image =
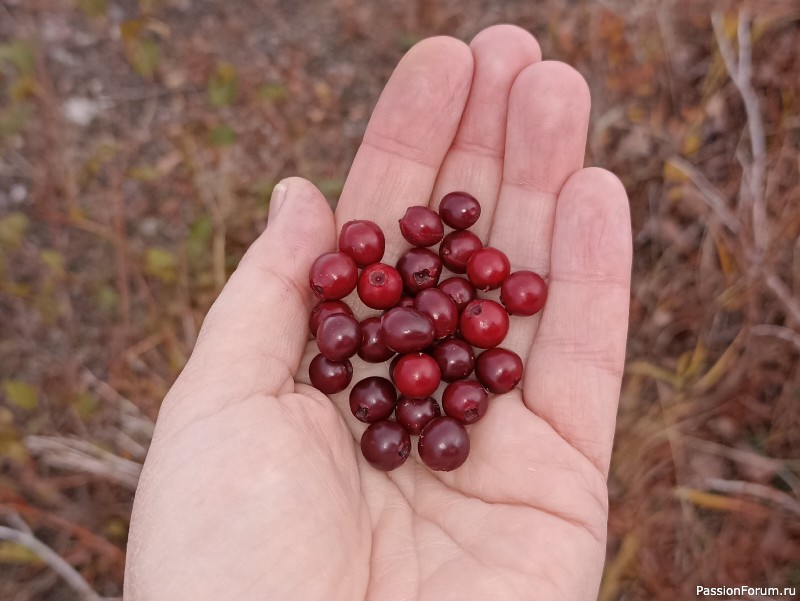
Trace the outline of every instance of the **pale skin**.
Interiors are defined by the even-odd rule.
[[[129,541],[125,601],[371,600],[384,601],[502,600],[585,601],[596,598],[604,560],[608,504],[606,484],[625,349],[630,284],[631,238],[627,195],[617,178],[605,170],[582,167],[591,105],[587,85],[577,72],[563,63],[542,61],[535,38],[517,27],[502,25],[482,30],[468,45],[447,37],[421,41],[402,59],[379,99],[334,214],[317,188],[299,177],[282,181],[273,194],[268,228],[253,244],[207,316],[192,357],[165,400],[136,497]],[[526,374],[519,388],[493,399],[484,419],[470,428],[472,447],[467,463],[453,473],[430,472],[414,454],[397,471],[375,471],[361,456],[358,441],[365,427],[350,414],[346,392],[327,397],[308,385],[307,365],[316,350],[306,325],[314,300],[306,282],[309,267],[316,256],[335,248],[338,229],[350,219],[372,219],[387,232],[386,262],[392,264],[406,247],[396,224],[408,205],[435,204],[452,190],[466,190],[480,199],[484,212],[474,229],[484,242],[506,251],[514,269],[531,269],[546,276],[551,288],[547,305],[537,317],[513,317],[506,345],[522,356]],[[355,379],[388,371],[356,360]]]

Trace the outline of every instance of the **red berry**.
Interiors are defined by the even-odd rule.
[[[402,296],[396,305],[398,307],[403,307],[414,308],[414,297],[408,296]]]
[[[463,340],[456,338],[450,338],[442,341],[436,344],[432,352],[432,356],[439,366],[442,380],[447,382],[451,382],[465,378],[473,371],[474,365],[474,356],[472,346]]]
[[[389,375],[391,380],[394,381],[394,374],[396,366],[399,361],[402,357],[404,355],[397,354],[391,361],[389,365]]]
[[[439,206],[439,214],[444,223],[456,230],[464,230],[475,224],[479,218],[481,213],[481,207],[479,202],[471,195],[465,192],[451,192],[443,197]]]
[[[521,358],[515,352],[502,348],[493,348],[482,353],[476,360],[475,372],[478,379],[491,393],[498,394],[507,392],[515,388],[522,378],[523,366]]]
[[[440,339],[448,336],[454,333],[458,325],[459,317],[458,310],[455,304],[447,294],[436,288],[430,288],[419,292],[415,298],[414,303],[415,309],[428,317],[434,325],[435,339]]]
[[[370,264],[379,262],[383,256],[385,248],[385,237],[379,226],[372,221],[362,220],[354,220],[344,224],[341,229],[338,242],[340,252],[347,254],[353,259],[359,267],[364,267]]]
[[[462,274],[466,273],[466,268],[468,260],[474,253],[482,248],[482,243],[476,235],[468,231],[454,231],[447,235],[442,242],[439,249],[439,255],[442,261],[443,265],[455,273]]]
[[[352,365],[348,359],[341,362],[335,362],[328,359],[323,354],[318,354],[311,362],[309,366],[309,375],[312,386],[313,386],[325,394],[331,394],[339,392],[345,389],[349,385],[352,378],[353,370]]]
[[[344,314],[335,314],[327,317],[321,322],[318,328],[316,337],[317,345],[321,353],[332,361],[340,361],[354,355],[361,345],[362,335],[359,322],[354,317]]]
[[[311,335],[315,337],[320,323],[327,317],[334,314],[344,314],[352,316],[352,311],[347,304],[338,300],[321,300],[314,308],[311,313],[309,320],[309,327]]]
[[[458,277],[451,277],[441,282],[437,287],[447,294],[454,301],[460,313],[464,308],[470,301],[477,299],[477,292],[474,286],[466,279]]]
[[[430,421],[422,430],[418,443],[418,449],[420,457],[424,464],[433,470],[442,471],[451,471],[462,465],[467,459],[470,448],[470,440],[465,428],[456,420],[450,417],[439,417]]]
[[[381,319],[381,330],[380,335],[384,344],[393,351],[404,353],[421,350],[429,346],[434,341],[434,326],[428,317],[414,309],[403,307],[396,307],[384,313]]]
[[[484,416],[488,407],[488,394],[481,384],[473,380],[461,380],[449,384],[442,395],[442,404],[445,414],[464,424],[471,424],[476,422]]]
[[[509,275],[503,283],[501,289],[500,299],[508,312],[513,315],[519,315],[530,316],[540,311],[544,306],[547,296],[547,284],[539,275],[531,271],[518,271]]]
[[[438,404],[434,398],[430,397],[419,399],[412,399],[405,397],[400,397],[395,410],[395,416],[398,422],[412,435],[418,435],[427,423],[442,414]]]
[[[442,240],[444,229],[441,219],[437,213],[429,208],[424,206],[413,206],[408,208],[403,218],[399,221],[401,233],[406,240],[414,246],[423,247],[433,246]]]
[[[510,272],[510,262],[506,255],[498,249],[490,247],[486,247],[474,252],[467,262],[466,271],[469,279],[476,288],[486,291],[499,288]]]
[[[387,419],[393,412],[397,403],[397,395],[394,385],[387,379],[373,375],[364,379],[355,384],[350,392],[349,403],[351,411],[358,420],[367,423],[371,423]]]
[[[358,276],[358,269],[353,259],[349,256],[340,252],[330,252],[319,256],[311,266],[309,277],[309,283],[316,296],[322,299],[340,299],[346,296],[355,289]]]
[[[390,421],[380,421],[370,425],[363,433],[360,444],[363,456],[373,467],[385,471],[391,471],[404,463],[411,452],[411,443],[409,435],[400,424]]]
[[[427,248],[412,248],[405,253],[397,260],[396,267],[401,276],[406,291],[413,295],[421,290],[437,286],[441,274],[442,264],[438,255]]]
[[[381,317],[376,316],[364,319],[361,323],[362,341],[357,355],[365,361],[371,363],[381,363],[387,361],[395,355],[395,352],[388,348],[383,342],[380,335],[381,327]]]
[[[441,380],[440,370],[436,362],[431,356],[421,353],[410,353],[402,356],[394,368],[393,381],[401,394],[410,398],[422,398],[430,396],[437,388]]]
[[[381,263],[373,263],[364,269],[359,277],[357,287],[359,297],[366,306],[376,309],[386,309],[395,306],[402,296],[403,284],[399,273],[394,267]]]
[[[509,318],[507,312],[497,302],[487,299],[479,299],[469,303],[462,312],[460,319],[460,329],[462,337],[473,346],[480,348],[489,348],[499,345],[504,339],[509,329]]]

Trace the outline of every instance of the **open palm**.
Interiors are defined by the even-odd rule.
[[[275,187],[267,230],[253,245],[208,315],[193,356],[166,399],[137,494],[130,540],[125,592],[127,601],[259,599],[299,600],[586,600],[595,598],[604,559],[607,512],[606,480],[625,347],[631,250],[626,194],[616,177],[600,169],[582,169],[590,103],[587,85],[572,68],[557,62],[540,62],[539,46],[529,34],[512,26],[495,26],[480,33],[469,47],[451,38],[432,38],[419,43],[402,59],[377,104],[334,215],[319,192],[306,181],[292,177]],[[328,398],[308,385],[307,364],[316,351],[308,341],[307,319],[313,300],[307,285],[307,270],[316,256],[335,247],[336,230],[355,218],[375,220],[387,234],[386,263],[393,263],[406,247],[396,225],[408,205],[432,204],[454,189],[471,192],[484,208],[474,232],[509,255],[513,269],[533,269],[549,278],[550,298],[541,316],[513,319],[505,346],[519,353],[526,365],[522,388],[494,398],[484,420],[469,429],[473,447],[466,463],[453,473],[430,472],[415,456],[389,474],[372,469],[359,454],[358,441],[365,426],[350,415],[346,392]],[[356,377],[386,373],[386,366],[354,362]]]

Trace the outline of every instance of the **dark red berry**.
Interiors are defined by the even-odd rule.
[[[437,254],[426,248],[412,248],[402,255],[396,263],[396,267],[401,276],[406,291],[412,295],[424,289],[435,287],[438,283],[442,268],[441,260]]]
[[[365,267],[359,278],[357,286],[358,296],[366,306],[376,309],[385,309],[395,306],[402,296],[403,284],[399,273],[394,267],[381,263],[375,263]]]
[[[413,206],[408,208],[403,218],[399,221],[401,233],[406,240],[414,246],[423,247],[433,246],[442,240],[444,232],[444,228],[441,219],[437,213],[429,208],[424,206]]]
[[[472,346],[463,340],[456,338],[451,338],[442,341],[435,345],[432,352],[432,356],[439,366],[441,373],[441,377],[443,381],[450,382],[463,379],[473,372],[474,364],[474,356]]]
[[[338,300],[321,300],[314,308],[311,313],[309,320],[309,327],[311,335],[315,337],[320,323],[327,317],[334,314],[344,314],[352,316],[353,314],[349,306],[343,302]]]
[[[402,296],[398,302],[396,306],[401,307],[405,307],[414,308],[414,297],[410,296]]]
[[[439,206],[439,214],[444,223],[456,230],[464,230],[475,224],[479,218],[481,213],[481,207],[478,201],[471,195],[465,192],[451,192],[443,197]]]
[[[311,266],[309,277],[309,283],[316,296],[322,299],[340,299],[346,296],[355,289],[358,277],[358,269],[355,262],[349,255],[339,252],[330,252],[319,256]]]
[[[427,316],[433,324],[436,339],[444,338],[454,333],[458,325],[459,319],[459,315],[457,307],[447,294],[436,288],[430,288],[419,292],[415,298],[414,303],[416,310]]]
[[[462,465],[467,459],[470,448],[470,441],[466,430],[461,423],[450,417],[438,417],[430,421],[422,430],[418,443],[418,449],[420,457],[424,464],[433,470],[442,471],[451,471]]]
[[[499,394],[507,392],[515,388],[522,378],[523,366],[521,358],[515,352],[502,348],[493,348],[482,353],[476,360],[475,372],[478,379],[490,393]]]
[[[420,399],[412,399],[405,397],[400,397],[395,410],[395,416],[398,422],[412,435],[418,435],[427,423],[442,414],[439,405],[433,397],[429,397]]]
[[[422,398],[430,396],[437,388],[441,380],[440,370],[435,360],[430,356],[423,353],[410,353],[402,356],[396,365],[393,374],[393,381],[401,394],[410,398]]]
[[[433,324],[428,317],[414,309],[403,307],[395,307],[382,315],[380,336],[386,346],[396,352],[405,353],[422,350],[427,347],[433,342],[435,333]]]
[[[474,253],[482,248],[482,242],[476,235],[468,231],[454,231],[447,235],[442,242],[439,249],[439,255],[442,261],[443,265],[455,273],[462,274],[466,273],[466,268],[468,260]]]
[[[394,374],[396,366],[399,361],[402,357],[404,355],[397,354],[391,361],[389,365],[389,375],[391,380],[394,381]]]
[[[460,313],[464,308],[470,301],[477,299],[477,292],[474,286],[466,279],[458,277],[451,277],[441,282],[437,287],[447,294],[454,301]]]
[[[396,354],[383,343],[380,333],[381,329],[381,317],[376,316],[364,319],[361,323],[362,341],[357,355],[365,361],[371,363],[382,363],[392,358]]]
[[[442,404],[445,414],[464,424],[471,424],[476,422],[484,416],[488,408],[488,394],[481,384],[473,380],[461,380],[449,384],[442,395]]]
[[[499,345],[504,339],[509,329],[509,317],[503,307],[494,301],[487,299],[478,299],[469,303],[461,313],[459,325],[462,337],[473,346],[480,348],[489,348]]]
[[[317,345],[321,353],[332,361],[340,361],[355,355],[361,345],[362,335],[359,322],[352,316],[344,314],[335,314],[327,317],[321,322],[318,328],[316,337]]]
[[[518,271],[509,275],[502,284],[500,298],[507,311],[511,314],[529,316],[534,314],[542,309],[547,298],[547,284],[539,275],[531,271]]]
[[[355,384],[351,390],[349,397],[349,403],[351,411],[358,420],[367,423],[371,423],[387,419],[393,412],[397,403],[397,395],[394,384],[386,379],[375,375],[364,379]]]
[[[380,421],[370,425],[363,433],[360,444],[363,456],[373,467],[385,471],[391,471],[404,463],[411,452],[411,443],[410,438],[404,427],[393,421]]]
[[[354,220],[344,224],[341,229],[338,242],[339,251],[351,256],[359,267],[364,267],[370,264],[379,262],[383,256],[385,248],[385,237],[380,227],[372,221],[362,220]]]
[[[325,394],[331,394],[339,392],[345,389],[349,385],[352,378],[353,370],[352,365],[348,359],[338,362],[331,361],[322,354],[318,354],[311,362],[309,366],[309,375],[312,386],[313,386]]]
[[[490,247],[486,247],[474,252],[467,262],[466,271],[469,279],[476,288],[483,290],[491,290],[500,287],[505,279],[510,274],[510,263],[508,257],[498,249]]]

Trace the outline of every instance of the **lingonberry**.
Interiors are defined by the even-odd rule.
[[[358,280],[357,288],[359,297],[366,306],[376,309],[385,309],[395,306],[402,296],[403,284],[399,273],[394,267],[381,263],[374,263],[363,269]]]
[[[354,317],[344,314],[334,314],[325,318],[320,324],[317,331],[316,340],[320,352],[332,361],[341,361],[355,355],[361,345],[362,334],[359,322]]]
[[[469,437],[463,425],[452,417],[437,417],[430,421],[421,431],[418,443],[418,452],[423,463],[431,469],[438,471],[450,471],[456,469],[466,461],[470,448],[470,442]]]
[[[439,248],[439,255],[442,261],[443,265],[455,273],[462,274],[466,273],[467,262],[474,253],[482,248],[482,242],[476,235],[468,231],[454,231],[445,236]]]
[[[424,206],[413,206],[408,208],[404,216],[399,222],[401,232],[404,238],[414,246],[423,247],[433,246],[442,240],[444,232],[442,221],[438,214],[429,208]]]
[[[414,309],[405,307],[396,307],[384,313],[381,319],[381,339],[386,346],[392,350],[401,353],[405,353],[422,350],[427,347],[433,342],[435,333],[433,324],[427,316]]]
[[[361,323],[362,338],[360,347],[358,351],[358,356],[365,361],[371,363],[381,363],[387,361],[396,354],[384,344],[380,335],[381,327],[381,317],[376,316],[364,319]]]
[[[437,254],[426,248],[412,248],[406,252],[397,260],[396,267],[401,276],[406,291],[412,295],[424,289],[435,287],[438,283],[442,268],[441,260]]]
[[[510,272],[510,263],[508,257],[501,251],[492,247],[486,247],[474,252],[469,259],[466,266],[466,272],[469,279],[476,288],[486,291],[495,289],[501,286],[503,282]]]
[[[430,396],[437,388],[441,380],[441,374],[437,363],[431,356],[423,353],[411,353],[402,356],[396,365],[392,376],[396,387],[402,395],[411,398],[424,398]]]
[[[418,435],[427,423],[433,419],[441,415],[441,410],[436,400],[432,397],[417,399],[413,399],[401,396],[395,408],[395,416],[397,420],[411,435]]]
[[[509,328],[509,317],[503,307],[494,301],[487,299],[478,299],[471,302],[466,306],[461,314],[459,324],[462,337],[473,346],[486,349],[496,346],[504,340]]]
[[[396,305],[398,307],[405,307],[414,308],[414,297],[410,296],[402,296]]]
[[[481,207],[478,201],[471,195],[465,192],[458,191],[449,193],[442,198],[439,207],[439,214],[444,223],[456,230],[464,230],[475,224],[479,218],[481,213]]]
[[[394,421],[380,421],[372,424],[364,431],[360,444],[363,456],[373,467],[385,471],[391,471],[404,463],[409,455],[411,450],[410,436],[403,426]]]
[[[520,315],[529,316],[535,314],[543,308],[547,297],[547,286],[544,280],[537,273],[530,271],[519,271],[511,274],[506,278],[501,287],[500,299],[508,312],[513,315]]]
[[[319,256],[312,264],[309,275],[309,283],[316,296],[322,299],[340,299],[348,295],[355,289],[358,276],[358,269],[355,262],[349,255],[339,252],[330,252]]]
[[[331,394],[339,392],[345,389],[349,385],[352,378],[353,370],[351,362],[346,359],[340,362],[335,362],[330,360],[322,354],[318,354],[312,360],[309,366],[309,376],[312,385],[325,394]]]
[[[415,309],[429,318],[433,324],[436,339],[444,338],[454,333],[458,325],[459,319],[459,315],[457,307],[447,294],[436,288],[430,288],[419,292],[415,298],[414,303]]]
[[[452,338],[443,340],[435,345],[432,352],[432,356],[439,366],[441,373],[441,379],[447,382],[451,382],[465,378],[473,371],[474,365],[474,357],[473,350],[470,344],[459,338]]]
[[[338,300],[321,300],[314,308],[311,313],[309,320],[309,327],[311,335],[315,337],[320,323],[327,317],[334,314],[344,314],[352,316],[353,314],[349,306],[343,302]]]
[[[442,406],[445,414],[464,424],[471,424],[476,422],[484,416],[488,407],[488,394],[481,384],[473,380],[459,380],[448,385],[442,396]]]
[[[351,411],[358,420],[367,423],[371,423],[387,419],[393,412],[397,403],[397,395],[394,385],[388,380],[382,377],[372,376],[357,382],[350,391],[349,402]]]
[[[383,256],[385,248],[385,237],[380,227],[372,221],[364,220],[353,220],[344,224],[340,232],[338,241],[339,251],[349,255],[359,267],[364,267],[370,264],[379,262]]]
[[[458,277],[451,277],[441,282],[437,287],[447,294],[454,301],[460,313],[464,308],[470,301],[477,299],[477,292],[474,286],[466,279]]]
[[[490,393],[499,394],[507,392],[515,388],[522,378],[523,366],[521,358],[515,352],[502,348],[492,348],[479,355],[476,361],[475,373],[478,379]]]

